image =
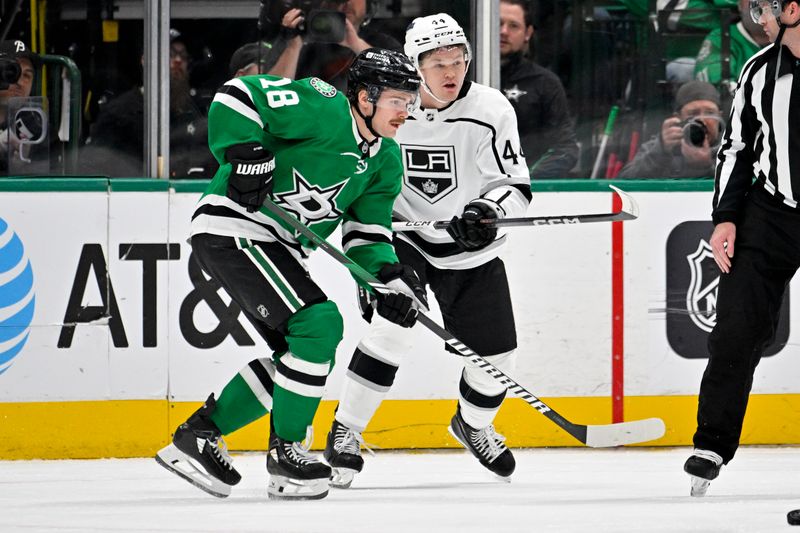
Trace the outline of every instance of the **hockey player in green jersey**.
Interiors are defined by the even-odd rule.
[[[315,499],[326,497],[331,470],[301,444],[317,410],[344,329],[340,312],[308,274],[304,261],[313,246],[261,206],[267,197],[325,238],[342,222],[344,250],[356,262],[396,291],[379,297],[376,311],[387,320],[408,328],[415,324],[422,289],[412,270],[399,264],[391,242],[391,211],[401,187],[403,170],[398,144],[392,139],[417,101],[420,79],[410,59],[398,52],[371,48],[358,55],[349,70],[347,97],[317,77],[296,81],[264,75],[230,79],[217,93],[209,111],[209,147],[221,165],[193,213],[191,229],[193,256],[207,273],[227,291],[275,353],[251,361],[225,385],[217,400],[212,393],[200,409],[175,430],[172,444],[159,451],[155,459],[167,469],[213,495],[225,498],[240,479],[221,438],[271,412],[267,469],[270,476],[268,494],[270,498]]]

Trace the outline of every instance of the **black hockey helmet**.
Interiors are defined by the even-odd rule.
[[[347,99],[356,106],[358,92],[362,87],[367,89],[368,99],[372,104],[376,103],[383,89],[387,88],[416,93],[420,90],[421,79],[416,69],[409,58],[400,52],[378,48],[370,48],[361,52],[355,59],[349,69],[347,81]]]

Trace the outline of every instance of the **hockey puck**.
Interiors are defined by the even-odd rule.
[[[790,525],[800,525],[800,509],[790,511],[787,515],[787,520]]]

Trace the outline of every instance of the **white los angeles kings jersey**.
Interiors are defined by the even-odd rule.
[[[467,82],[456,101],[441,110],[429,109],[416,111],[399,130],[396,139],[401,148],[405,173],[403,188],[394,205],[394,212],[409,221],[447,220],[462,214],[464,207],[471,201],[481,197],[496,204],[501,218],[524,216],[531,199],[528,167],[521,152],[515,112],[503,94],[496,90],[480,84]],[[473,252],[463,252],[445,231],[430,228],[422,231],[398,233],[398,237],[416,248],[434,266],[445,269],[469,269],[483,264],[497,256],[506,239],[502,230],[498,232],[498,238],[486,248]]]

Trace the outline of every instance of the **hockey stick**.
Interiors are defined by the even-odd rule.
[[[614,213],[600,214],[589,214],[549,216],[497,219],[481,219],[480,223],[495,227],[508,227],[577,224],[599,222],[607,222],[633,220],[638,217],[638,206],[631,196],[613,185],[609,185],[619,196],[622,201],[622,207],[620,211]],[[451,221],[406,221],[402,222],[392,222],[392,231],[416,231],[432,227],[436,229],[445,229]]]
[[[573,423],[563,417],[507,375],[473,351],[420,311],[417,320],[468,360],[505,386],[507,390],[519,397],[581,442],[590,447],[606,447],[643,442],[660,438],[664,435],[665,427],[661,419],[656,418],[602,425],[583,425]],[[326,252],[334,259],[350,270],[357,278],[369,285],[374,292],[392,291],[377,279],[340,251],[269,199],[263,204],[266,209],[285,222]]]

